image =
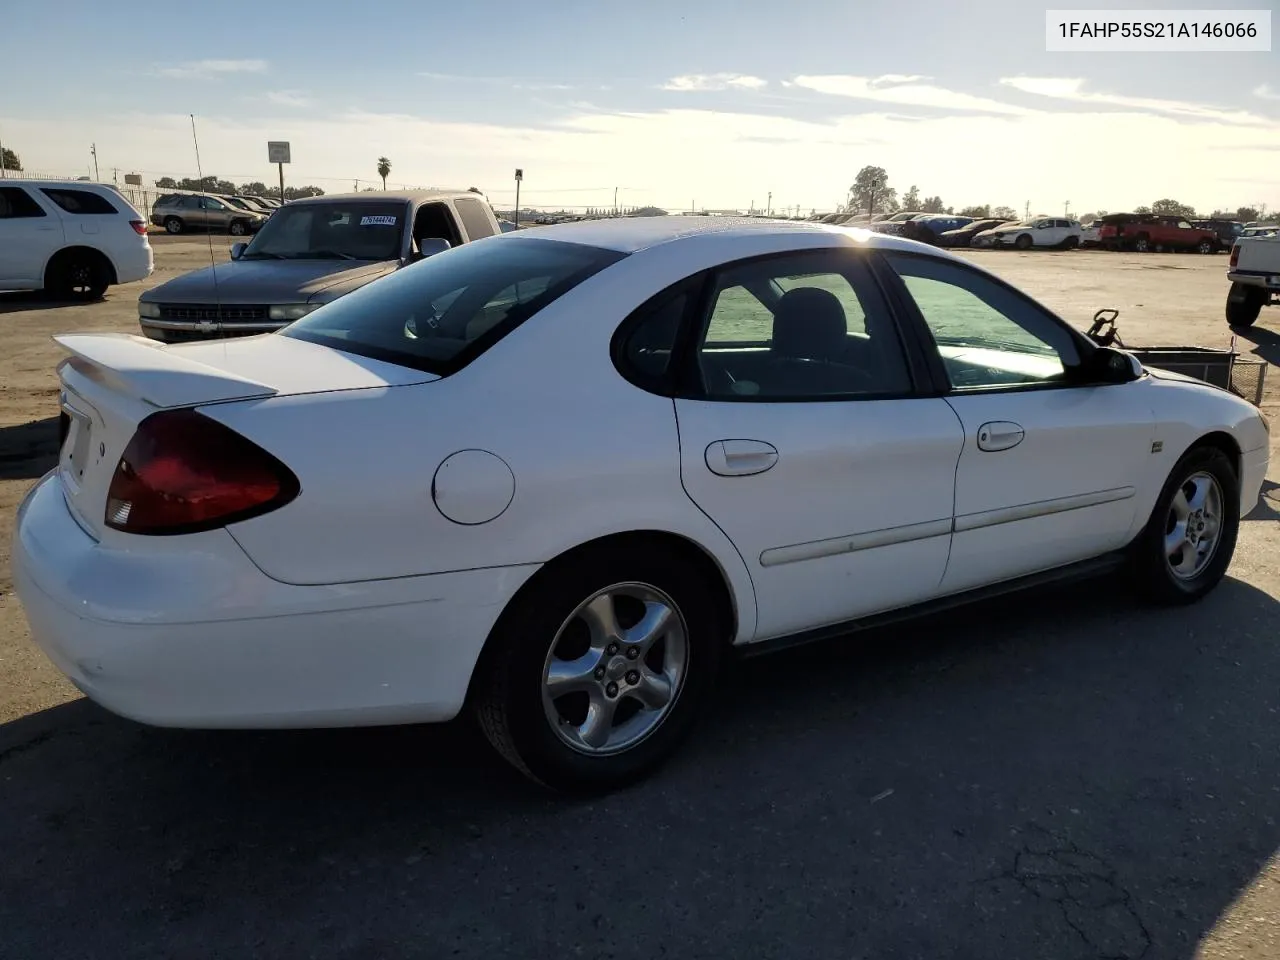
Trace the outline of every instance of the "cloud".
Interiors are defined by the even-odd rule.
[[[1147,113],[1164,114],[1231,124],[1269,124],[1268,119],[1240,110],[1228,110],[1210,105],[1158,98],[1133,97],[1084,90],[1085,82],[1082,78],[1018,77],[1000,78],[1001,84],[1022,92],[1053,99],[1094,106],[1116,107]],[[1264,95],[1255,90],[1255,95]]]
[[[286,90],[266,92],[266,99],[271,103],[281,106],[299,108],[304,108],[310,106],[315,102],[298,91]]]
[[[767,81],[756,76],[727,73],[715,74],[692,74],[673,77],[662,86],[663,90],[683,92],[702,92],[734,89],[759,90],[767,85]]]
[[[1026,108],[987,98],[950,90],[924,81],[932,78],[915,75],[887,74],[872,78],[849,75],[806,75],[793,78],[794,85],[825,94],[899,105],[924,107],[955,111],[980,112],[1007,115],[1025,115],[1032,112]]]
[[[1273,90],[1269,85],[1264,83],[1253,90],[1253,95],[1259,98],[1271,100],[1280,100],[1280,90]]]
[[[158,75],[177,79],[208,79],[234,73],[261,73],[266,71],[268,66],[267,62],[259,59],[234,60],[206,59],[179,66],[162,67],[157,70]]]

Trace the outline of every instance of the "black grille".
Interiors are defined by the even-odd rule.
[[[160,319],[166,320],[196,322],[245,322],[266,321],[268,317],[268,308],[264,305],[242,305],[230,304],[226,305],[204,304],[160,304]]]

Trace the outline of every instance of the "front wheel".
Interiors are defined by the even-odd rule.
[[[521,772],[549,788],[567,791],[602,791],[622,786],[648,773],[673,753],[690,729],[712,690],[726,642],[727,625],[706,573],[683,555],[639,542],[596,550],[549,566],[504,612],[491,637],[478,673],[474,708],[481,726],[493,746]]]
[[[1214,446],[1196,446],[1177,462],[1158,498],[1149,522],[1132,547],[1131,565],[1144,594],[1156,602],[1172,605],[1193,603],[1208,594],[1222,579],[1232,559],[1239,528],[1239,483],[1234,466],[1225,453]]]
[[[248,231],[247,225],[244,221],[236,220],[231,223],[229,227],[229,234],[235,236],[244,236]]]
[[[1261,310],[1268,298],[1268,292],[1261,288],[1237,282],[1233,282],[1229,290],[1226,303],[1225,314],[1228,325],[1234,328],[1247,328],[1252,326],[1258,318]]]

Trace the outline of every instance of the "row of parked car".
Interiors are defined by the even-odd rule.
[[[867,215],[841,214],[816,215],[807,219],[893,234],[943,247],[997,247],[1063,249],[1090,247],[1137,252],[1192,251],[1208,254],[1229,250],[1239,237],[1274,235],[1280,228],[1220,219],[1189,219],[1167,215],[1124,213],[1107,215],[1086,225],[1072,218],[1041,216],[1023,220],[984,218],[905,211],[876,218]]]
[[[255,233],[281,204],[280,200],[265,197],[182,192],[161,195],[153,205],[150,219],[152,224],[164,228],[169,234],[180,234],[193,229],[204,230],[215,230],[237,236]]]

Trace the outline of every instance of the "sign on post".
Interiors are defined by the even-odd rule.
[[[522,168],[516,168],[515,173],[515,181],[522,181],[523,177],[523,172]]]
[[[135,174],[125,174],[124,179],[125,184],[131,186],[142,186],[142,179],[140,174],[133,173]]]
[[[290,157],[290,143],[286,141],[268,141],[268,145],[269,162],[279,164],[291,162]]]

